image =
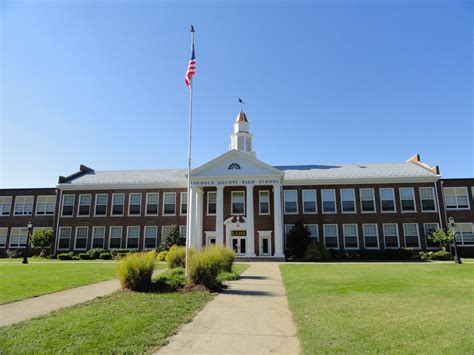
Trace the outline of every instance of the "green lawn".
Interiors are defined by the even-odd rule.
[[[202,292],[174,293],[140,293],[125,291],[120,291],[111,295],[76,306],[63,309],[46,316],[23,322],[7,327],[0,328],[0,353],[141,353],[165,344],[166,338],[175,333],[182,324],[190,320],[197,311],[203,307],[206,302],[213,298],[213,294]]]
[[[474,265],[461,265],[436,263],[420,263],[418,264],[308,264],[304,265],[286,264],[280,266],[288,296],[289,304],[295,319],[304,354],[320,353],[425,353],[474,354],[473,318],[474,312]]]
[[[234,263],[232,267],[232,271],[238,275],[242,274],[245,270],[249,268],[250,265],[249,264],[239,263]]]
[[[32,263],[24,265],[20,263],[0,263],[0,304],[7,303],[58,291],[114,278],[116,275],[116,263],[112,262],[100,262],[94,263],[76,262]]]

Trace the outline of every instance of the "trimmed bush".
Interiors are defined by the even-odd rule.
[[[217,279],[217,277],[222,270],[223,272],[224,263],[222,254],[218,248],[213,247],[204,249],[199,255],[191,255],[188,266],[188,281],[193,284],[199,284],[204,286],[209,289],[216,289],[222,285]]]
[[[167,251],[160,251],[162,252],[158,253],[157,258],[158,261],[165,261],[166,259],[166,257],[168,253]]]
[[[423,252],[419,252],[419,255],[422,260],[452,260],[453,258],[452,254],[451,253],[444,250],[440,250],[436,252],[431,251],[427,252],[421,251]]]
[[[128,249],[112,249],[110,253],[114,259],[120,259],[132,252]]]
[[[105,260],[111,260],[112,258],[112,257],[111,253],[107,252],[102,252],[100,255],[100,259]]]
[[[8,249],[6,252],[8,258],[17,258],[21,256],[22,256],[22,251],[18,249]]]
[[[181,288],[185,285],[186,281],[184,273],[185,273],[184,268],[179,267],[160,273],[154,280],[159,289],[164,289],[169,288],[174,290],[180,288]]]
[[[119,277],[122,287],[134,290],[143,290],[151,285],[151,279],[154,269],[156,257],[156,253],[154,252],[142,253],[134,253],[128,255],[120,261],[117,268]]]
[[[97,259],[99,258],[101,253],[106,252],[108,251],[102,248],[95,248],[93,249],[89,249],[87,253],[89,254],[91,259]]]
[[[56,258],[60,260],[73,260],[73,255],[72,255],[69,253],[61,253],[57,254]]]
[[[168,268],[169,269],[173,269],[179,267],[185,267],[186,248],[183,246],[179,246],[175,245],[171,247],[166,256],[166,260]],[[190,253],[191,255],[191,251],[190,249]]]
[[[308,246],[305,252],[304,256],[304,260],[306,261],[315,262],[319,261],[330,260],[331,258],[331,253],[327,250],[325,246],[315,241],[312,241]]]
[[[78,258],[82,260],[90,260],[91,258],[91,257],[88,253],[84,252],[85,253],[80,253],[78,254]]]

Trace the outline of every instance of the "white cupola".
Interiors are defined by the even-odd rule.
[[[244,112],[240,111],[234,123],[234,131],[230,138],[231,138],[230,150],[237,150],[248,154],[256,158],[256,154],[253,150],[252,143],[253,136],[249,132],[249,127],[250,125]]]

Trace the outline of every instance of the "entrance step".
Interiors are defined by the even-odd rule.
[[[280,257],[263,257],[265,256],[259,257],[250,257],[240,256],[236,256],[235,261],[242,262],[284,262],[285,260],[284,258]]]

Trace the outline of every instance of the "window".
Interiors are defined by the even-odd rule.
[[[147,193],[146,196],[146,215],[158,215],[159,195],[158,193]]]
[[[445,187],[444,190],[444,194],[446,209],[469,209],[468,192],[466,187]]]
[[[399,248],[398,224],[384,224],[383,227],[384,238],[385,248]]]
[[[186,238],[186,225],[179,225],[179,237],[182,238]]]
[[[79,195],[79,205],[78,216],[89,216],[90,212],[91,199],[91,195],[89,194],[85,195]]]
[[[74,202],[75,196],[70,194],[66,195],[63,195],[62,208],[62,216],[73,216],[73,212]]]
[[[474,245],[474,230],[473,232],[474,227],[473,224],[469,223],[457,223],[455,226],[456,238],[456,242],[457,244],[468,245]]]
[[[392,188],[381,188],[380,190],[381,210],[383,212],[396,212],[395,203],[394,193],[394,189]]]
[[[378,241],[378,229],[377,224],[363,224],[363,230],[364,242],[365,248],[370,249],[377,249],[379,248]]]
[[[138,249],[139,245],[139,241],[140,227],[138,226],[131,226],[127,227],[127,239],[126,244],[127,249]]]
[[[403,212],[416,212],[414,189],[412,188],[400,188],[399,191],[400,192],[401,210]]]
[[[180,214],[182,215],[186,215],[187,213],[187,192],[182,192],[180,195]]]
[[[303,213],[308,214],[313,214],[317,212],[316,203],[316,190],[304,190],[302,191],[303,205]]]
[[[437,208],[435,200],[434,188],[432,187],[420,187],[419,190],[420,194],[421,206],[423,212],[436,212]]]
[[[424,223],[423,225],[425,237],[426,239],[426,246],[429,248],[436,248],[440,246],[429,238],[434,231],[440,228],[438,223]]]
[[[70,227],[60,227],[59,230],[58,249],[62,250],[66,250],[70,248],[70,243],[72,228]]]
[[[17,196],[15,199],[14,215],[32,215],[33,208],[33,204],[34,196]]]
[[[354,213],[356,212],[355,203],[355,193],[354,189],[341,189],[341,199],[342,213]]]
[[[8,230],[8,228],[0,228],[0,247],[3,248],[6,246],[6,242]]]
[[[128,215],[133,216],[139,216],[141,213],[141,202],[142,194],[140,193],[130,193],[129,196],[129,208]]]
[[[111,226],[109,230],[109,249],[116,249],[121,248],[122,231],[122,227],[120,226]]]
[[[343,225],[344,247],[346,249],[357,249],[358,247],[358,231],[357,224],[345,224]]]
[[[156,248],[157,238],[157,226],[145,226],[144,229],[144,244],[145,242],[144,248],[147,249],[152,249]]]
[[[284,226],[285,238],[293,228],[294,226],[294,224],[285,224]]]
[[[319,239],[318,225],[316,224],[305,224],[305,226],[309,229],[310,233],[310,237],[312,238]]]
[[[77,250],[83,250],[87,249],[88,227],[80,226],[81,227],[76,227],[76,232],[75,245],[74,249]]]
[[[95,199],[96,197],[95,204],[95,210],[94,215],[97,216],[106,216],[107,212],[108,195],[106,194],[96,194]]]
[[[36,208],[36,215],[53,215],[54,213],[56,197],[55,195],[51,195],[49,196],[39,196],[37,197]]]
[[[231,214],[245,214],[245,192],[241,191],[232,191],[231,198]]]
[[[123,216],[124,210],[124,202],[125,196],[122,192],[118,194],[113,194],[112,197],[112,211],[111,215],[114,216]]]
[[[161,236],[161,240],[163,241],[164,239],[170,231],[172,227],[171,225],[163,225],[162,228],[161,233],[162,231]]]
[[[336,201],[335,190],[323,190],[321,191],[322,199],[322,209],[323,213],[336,213]]]
[[[337,224],[324,224],[323,227],[324,239],[324,243],[327,248],[338,248],[338,235]]]
[[[420,248],[419,238],[418,225],[415,223],[404,223],[403,226],[404,235],[405,239],[405,246],[408,248]]]
[[[28,228],[19,228],[13,227],[12,229],[11,227],[10,238],[10,247],[12,248],[16,248],[25,247],[26,245],[28,232]]]
[[[12,197],[10,196],[0,196],[0,216],[9,216],[11,212]]]
[[[207,215],[215,215],[216,213],[216,199],[217,193],[213,191],[209,191],[207,194]]]
[[[264,191],[259,191],[259,214],[262,215],[266,215],[270,214],[270,192],[267,190],[262,190]]]
[[[298,213],[297,200],[297,190],[284,190],[284,213],[287,214],[296,214]]]
[[[104,242],[105,240],[105,227],[103,226],[95,226],[94,225],[93,230],[92,248],[104,248],[105,244]]]
[[[374,189],[370,188],[361,188],[360,191],[361,207],[361,211],[365,213],[376,212],[375,202],[375,198]]]
[[[176,193],[174,192],[165,192],[163,195],[163,215],[175,215],[176,213]]]

